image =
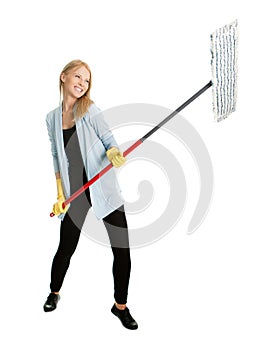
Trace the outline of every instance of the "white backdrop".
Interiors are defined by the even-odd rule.
[[[1,4],[1,159],[2,232],[1,237],[1,313],[2,325],[1,348],[10,349],[133,349],[163,348],[184,349],[275,349],[276,286],[275,281],[275,148],[275,19],[272,1],[250,2],[213,0],[188,2],[172,0],[168,1],[69,1],[42,2],[26,0],[6,2]],[[239,90],[237,111],[224,122],[214,124],[211,109],[211,91],[207,92],[182,113],[194,126],[208,147],[214,167],[215,189],[210,211],[197,231],[190,236],[185,233],[197,199],[198,187],[196,169],[187,152],[187,163],[183,166],[187,178],[189,197],[184,215],[170,234],[157,242],[144,248],[132,250],[132,269],[128,305],[140,328],[134,332],[124,329],[110,311],[113,301],[112,255],[110,250],[82,236],[64,283],[58,308],[55,312],[45,314],[42,307],[49,291],[50,267],[58,243],[59,220],[49,218],[49,212],[57,196],[45,115],[59,104],[58,79],[60,71],[69,60],[79,58],[89,63],[93,73],[92,98],[102,110],[126,103],[150,103],[175,109],[211,79],[210,65],[209,36],[211,32],[237,18],[240,26],[239,59]],[[161,136],[155,135],[155,139],[163,143]]]

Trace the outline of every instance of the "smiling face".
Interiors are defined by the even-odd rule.
[[[61,80],[63,84],[63,92],[64,96],[65,96],[77,99],[81,97],[86,93],[90,86],[90,79],[91,79],[89,71],[83,66],[82,66],[72,69],[66,73],[62,73],[60,77]]]

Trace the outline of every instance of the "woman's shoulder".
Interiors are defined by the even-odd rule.
[[[59,106],[54,109],[47,113],[46,118],[48,120],[50,120],[54,118],[56,114],[57,115],[58,114],[60,110],[60,106]]]
[[[87,111],[86,116],[93,125],[96,123],[97,125],[102,119],[102,113],[100,108],[93,102],[90,106],[89,105],[88,112]]]
[[[93,102],[92,102],[88,109],[88,114],[92,116],[99,113],[101,111],[97,105]]]

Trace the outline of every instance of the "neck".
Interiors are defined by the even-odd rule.
[[[69,96],[64,96],[62,104],[62,108],[63,112],[67,113],[68,112],[72,112],[73,110],[73,108],[77,99]]]

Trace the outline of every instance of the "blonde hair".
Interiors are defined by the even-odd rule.
[[[90,68],[87,63],[84,62],[80,60],[73,60],[70,62],[65,66],[60,74],[59,80],[60,102],[60,104],[62,99],[63,93],[63,83],[61,79],[61,76],[63,73],[66,74],[73,69],[83,66],[88,70],[90,74],[89,85],[87,90],[85,94],[77,100],[74,107],[75,113],[75,117],[79,118],[79,119],[83,117],[83,115],[87,112],[89,107],[93,102],[90,98],[90,92],[91,86],[92,76]]]

